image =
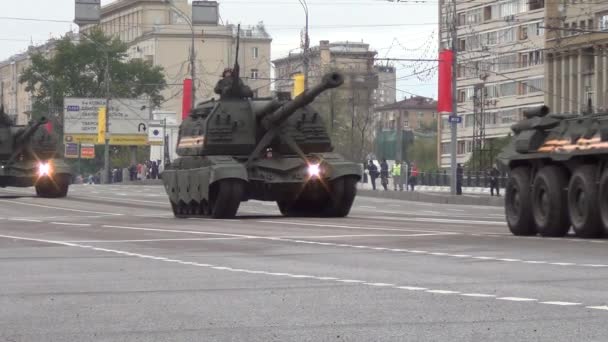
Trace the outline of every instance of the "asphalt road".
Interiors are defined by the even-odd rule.
[[[244,202],[237,220],[174,219],[161,186],[72,186],[69,198],[54,200],[33,197],[31,189],[0,189],[0,341],[553,341],[608,341],[608,240],[514,238],[508,233],[501,208],[443,205],[358,197],[351,216],[344,219],[298,219],[281,217],[274,203]]]

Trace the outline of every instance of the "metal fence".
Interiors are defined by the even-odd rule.
[[[444,171],[426,172],[420,172],[416,178],[416,185],[429,186],[450,186],[450,180],[451,176],[445,169]],[[464,187],[490,187],[490,176],[487,172],[479,171],[464,171],[462,185]],[[499,188],[505,188],[508,176],[506,173],[502,173],[499,177]],[[369,179],[369,175],[366,175],[365,179]],[[392,176],[388,177],[392,179]]]

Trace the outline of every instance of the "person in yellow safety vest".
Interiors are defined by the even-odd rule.
[[[403,188],[403,184],[401,178],[401,165],[400,161],[396,161],[394,165],[392,167],[392,174],[394,187],[394,191],[397,191],[397,187],[399,186],[399,188],[402,192]]]

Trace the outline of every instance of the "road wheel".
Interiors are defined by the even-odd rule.
[[[210,196],[211,202],[211,217],[218,219],[229,219],[235,217],[245,190],[245,187],[243,181],[234,179],[225,179],[227,180],[222,180],[212,185]]]
[[[357,192],[357,179],[354,177],[341,177],[332,181],[330,185],[331,189],[330,198],[328,205],[326,208],[326,215],[330,217],[344,217],[349,214]]]
[[[67,196],[69,186],[70,182],[70,175],[61,174],[56,176],[52,179],[44,179],[38,182],[35,186],[36,192],[39,197],[48,198],[62,198]]]
[[[587,238],[593,238],[600,237],[603,233],[603,229],[600,219],[598,199],[598,190],[596,184],[596,167],[589,165],[583,165],[576,170],[570,180],[568,191],[568,210],[573,228],[577,236]]]
[[[182,212],[182,206],[179,204],[177,204],[172,201],[171,202],[171,206],[174,216],[174,217],[179,218],[185,218],[185,217]]]
[[[564,236],[568,233],[570,226],[570,222],[568,214],[568,205],[566,189],[568,183],[566,174],[562,169],[556,166],[545,166],[537,174],[534,181],[532,192],[532,209],[535,222],[540,235],[546,237],[560,237]]]
[[[537,231],[533,218],[531,207],[530,184],[530,171],[528,167],[519,167],[512,170],[509,177],[506,187],[505,198],[505,212],[508,226],[513,235],[520,236],[527,236],[536,235]]]
[[[608,168],[604,170],[602,175],[600,179],[599,194],[599,210],[601,219],[605,232],[608,232]]]

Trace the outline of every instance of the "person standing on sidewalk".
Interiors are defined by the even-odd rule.
[[[379,174],[377,166],[374,164],[372,160],[369,160],[367,167],[371,181],[372,186],[373,190],[376,190],[376,179],[378,178]]]
[[[417,180],[418,173],[418,169],[414,161],[411,164],[411,170],[409,180],[411,191],[415,191],[415,187]]]
[[[500,196],[499,184],[498,180],[499,180],[500,173],[496,166],[493,166],[489,173],[490,179],[490,186],[491,196],[494,196],[494,188],[496,191],[496,196]]]
[[[391,171],[393,179],[394,191],[397,191],[397,187],[398,189],[399,187],[400,191],[403,191],[403,186],[401,178],[401,162],[397,160],[393,166]]]
[[[381,183],[385,191],[389,190],[388,189],[389,166],[386,160],[387,159],[383,159],[380,165],[380,169]]]
[[[463,175],[464,171],[462,166],[461,164],[457,164],[456,177],[456,194],[458,195],[462,195],[462,191]]]

